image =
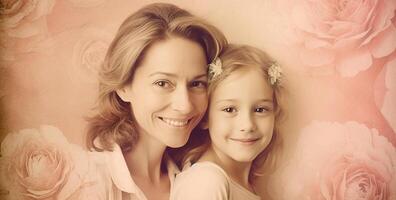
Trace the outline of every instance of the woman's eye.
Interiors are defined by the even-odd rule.
[[[169,81],[163,80],[159,80],[155,82],[154,83],[154,84],[160,87],[167,88],[168,88],[172,85],[171,84]]]
[[[195,81],[191,82],[191,87],[196,88],[206,88],[207,87],[207,83],[203,81]]]
[[[227,107],[229,108],[224,108],[222,111],[230,113],[232,113],[236,111],[236,109],[232,107]]]

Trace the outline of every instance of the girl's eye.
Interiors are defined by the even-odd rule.
[[[269,113],[273,111],[272,108],[273,107],[267,106],[269,107],[265,106],[263,107],[258,107],[254,109],[254,113],[255,112],[259,114],[264,114]]]
[[[154,84],[155,85],[163,88],[167,88],[171,87],[171,83],[169,81],[163,80],[157,80],[159,81],[155,81]]]
[[[207,87],[207,83],[203,81],[195,81],[191,82],[191,87],[196,88],[206,88]]]
[[[255,112],[263,113],[264,112],[268,111],[268,109],[261,107],[259,108],[255,108]]]
[[[236,109],[232,107],[226,107],[228,108],[224,108],[222,111],[230,113],[236,112]]]

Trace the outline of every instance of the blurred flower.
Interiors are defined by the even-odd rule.
[[[15,133],[9,133],[1,144],[1,170],[2,184],[9,193],[8,198],[21,200],[28,199],[57,199],[62,200],[74,196],[87,186],[94,184],[86,180],[90,166],[89,163],[88,153],[84,151],[78,146],[70,144],[63,135],[57,128],[50,126],[41,126],[39,130],[35,129],[25,129]]]
[[[296,149],[288,166],[282,171],[283,199],[304,199],[327,200],[349,200],[353,199],[366,200],[388,200],[396,198],[396,150],[386,138],[378,134],[377,130],[367,128],[365,125],[354,122],[348,122],[344,124],[325,122],[315,122],[304,128],[297,143]]]
[[[111,176],[108,172],[106,163],[106,159],[102,153],[98,152],[88,152],[89,168],[85,174],[84,181],[83,185],[73,192],[66,200],[107,200],[112,198],[109,190],[112,186]]]
[[[98,70],[104,59],[112,38],[112,35],[103,30],[96,28],[89,27],[85,27],[81,29],[80,38],[75,44],[73,48],[73,58],[72,56],[73,64],[72,77],[80,77],[80,80],[87,82],[92,82],[96,83],[98,76]]]
[[[359,0],[327,1],[329,0],[296,0],[292,2],[288,1],[280,7],[285,13],[290,13],[290,25],[295,42],[301,43],[300,57],[306,65],[314,67],[331,67],[335,66],[339,73],[344,76],[354,76],[360,71],[365,70],[371,66],[373,62],[373,58],[381,58],[387,56],[396,50],[396,36],[395,19],[396,1],[390,0],[373,0],[369,1]]]
[[[52,10],[56,0],[6,0],[1,2],[0,17],[0,32],[2,56],[1,59],[10,60],[16,59],[14,54],[28,52],[34,48],[34,44],[46,37],[47,33],[47,25],[46,16],[53,11]]]

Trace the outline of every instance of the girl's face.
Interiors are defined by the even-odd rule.
[[[216,87],[211,96],[208,120],[208,126],[212,143],[212,147],[219,158],[239,162],[251,162],[267,147],[272,137],[274,125],[274,114],[273,91],[269,84],[259,69],[248,68],[246,69],[238,69],[225,79]]]
[[[147,134],[164,145],[172,147],[179,147],[184,145],[187,141],[192,130],[201,119],[207,108],[207,66],[205,53],[202,47],[198,43],[179,37],[172,37],[165,40],[156,42],[150,46],[140,64],[136,69],[133,78],[132,83],[122,89],[117,91],[118,95],[126,102],[130,102],[133,115],[139,134]]]

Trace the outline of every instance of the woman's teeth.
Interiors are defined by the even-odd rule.
[[[163,121],[169,125],[177,127],[182,127],[187,125],[189,121],[190,120],[180,120],[165,118],[161,118],[162,120]]]

